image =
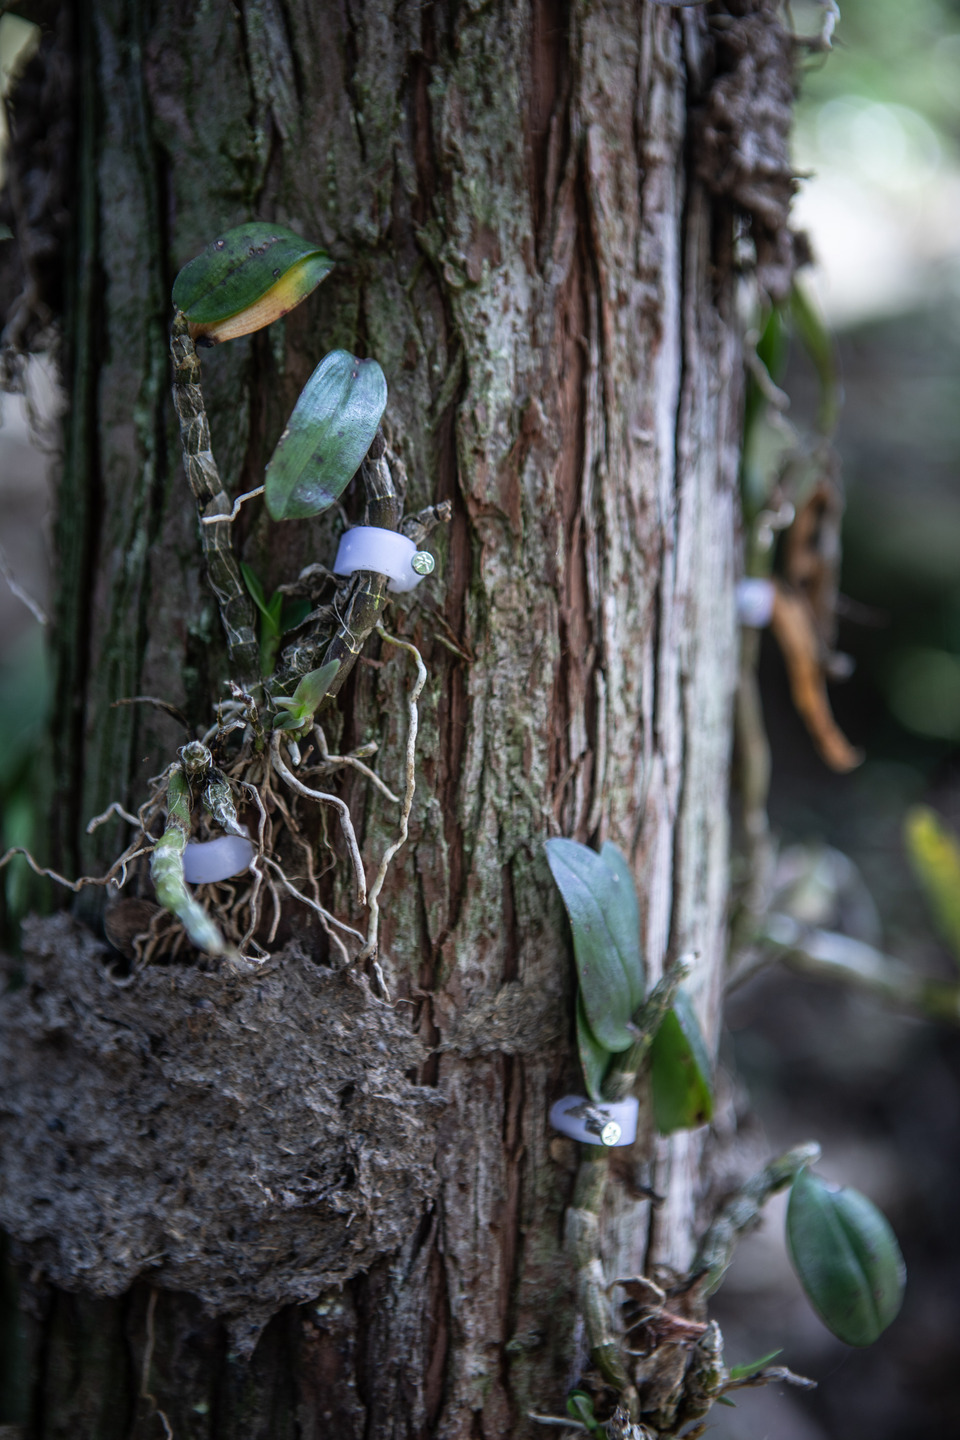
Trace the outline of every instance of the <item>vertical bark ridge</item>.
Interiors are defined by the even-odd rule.
[[[116,775],[130,776],[135,772],[134,748],[138,719],[134,706],[113,707],[113,700],[139,692],[148,605],[149,548],[156,535],[157,494],[163,486],[167,361],[160,351],[165,342],[164,270],[157,202],[159,183],[146,110],[142,71],[142,10],[135,4],[112,13],[109,6],[99,6],[94,25],[103,100],[99,171],[101,260],[108,282],[100,302],[108,345],[99,376],[100,411],[99,480],[102,509],[93,602],[96,612],[109,618],[109,624],[95,634],[87,699],[87,723],[104,732],[94,765],[85,765],[84,812],[95,814],[114,798],[129,799],[116,791]],[[117,841],[111,826],[85,845],[87,863],[103,865]],[[126,200],[119,215],[112,202],[118,193]]]
[[[97,142],[96,85],[97,68],[87,4],[78,5],[72,36],[77,82],[76,156],[81,198],[73,225],[70,275],[66,283],[69,328],[65,336],[65,374],[70,400],[69,418],[65,427],[61,499],[55,535],[61,582],[56,610],[55,686],[60,712],[53,736],[54,862],[79,867],[82,799],[84,692],[89,668],[90,622],[90,594],[92,589],[97,428],[96,386],[98,247],[96,153]]]

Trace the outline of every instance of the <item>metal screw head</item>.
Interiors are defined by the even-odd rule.
[[[615,1146],[620,1139],[622,1132],[621,1126],[615,1120],[610,1120],[604,1126],[601,1132],[600,1138],[602,1143],[606,1146]]]
[[[435,559],[431,553],[424,551],[417,551],[411,559],[411,565],[413,569],[418,575],[423,576],[431,574],[435,567]]]

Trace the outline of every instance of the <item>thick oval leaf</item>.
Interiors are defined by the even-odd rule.
[[[285,227],[263,222],[253,222],[227,231],[180,271],[173,286],[173,304],[186,316],[192,338],[214,343],[246,334],[265,326],[290,311],[322,281],[332,268],[332,262],[322,249],[302,239]]]
[[[618,903],[605,910],[606,921],[618,950],[623,958],[631,992],[632,1013],[636,1012],[645,997],[645,968],[641,949],[639,909],[633,877],[626,859],[615,844],[607,840],[601,848],[600,857],[612,875]]]
[[[852,1189],[831,1186],[804,1168],[793,1182],[787,1211],[786,1234],[791,1261],[807,1297],[822,1321],[838,1338],[853,1346],[865,1346],[874,1342],[900,1312],[905,1282],[905,1267],[895,1235],[883,1214],[863,1195]]]
[[[611,1052],[601,1045],[590,1029],[583,1006],[582,992],[578,993],[576,1014],[578,1050],[588,1096],[592,1100],[598,1102],[602,1099],[602,1086],[609,1064]]]
[[[661,1133],[668,1134],[679,1129],[692,1129],[709,1122],[713,1113],[712,1066],[695,1012],[686,991],[679,989],[673,1007],[662,1022],[651,1045],[651,1088],[655,1120]]]
[[[374,359],[361,360],[342,350],[329,353],[315,369],[301,395],[266,470],[265,495],[268,511],[275,520],[305,518],[321,512],[337,499],[356,472],[375,435],[386,404],[387,388],[383,371]]]
[[[643,999],[643,969],[640,948],[636,895],[625,861],[615,866],[583,844],[567,839],[552,839],[545,846],[549,865],[569,916],[585,1017],[596,1041],[615,1054],[628,1048],[638,1036],[630,1020]]]

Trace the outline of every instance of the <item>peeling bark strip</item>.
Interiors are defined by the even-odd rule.
[[[188,1296],[160,1293],[148,1391],[180,1440],[338,1435],[339,1440],[487,1440],[534,1435],[528,1411],[556,1411],[584,1361],[563,1227],[576,1161],[572,1143],[547,1133],[548,1104],[578,1082],[572,1043],[573,971],[542,847],[549,834],[617,842],[636,868],[648,973],[655,982],[668,955],[695,953],[692,991],[708,1037],[717,1032],[727,886],[727,777],[736,653],[734,601],[741,355],[733,308],[733,207],[763,219],[774,210],[738,181],[768,104],[782,108],[788,56],[767,0],[677,11],[632,0],[496,0],[483,4],[243,0],[239,5],[105,0],[78,11],[74,64],[88,69],[79,146],[83,183],[65,334],[74,405],[60,533],[91,537],[66,567],[61,615],[89,615],[89,652],[62,651],[81,723],[63,709],[59,774],[85,777],[83,796],[63,808],[65,844],[80,850],[79,820],[118,798],[133,806],[181,738],[160,713],[108,707],[120,695],[155,694],[203,720],[226,672],[184,477],[178,470],[164,343],[170,277],[221,228],[259,216],[320,240],[339,264],[325,285],[272,332],[217,348],[204,367],[213,446],[228,493],[254,488],[306,376],[329,348],[377,356],[389,380],[390,443],[412,477],[407,509],[449,498],[455,514],[436,575],[390,626],[422,650],[430,677],[421,699],[421,755],[409,840],[381,894],[381,958],[397,1016],[431,1050],[410,1090],[433,1089],[446,1102],[425,1155],[436,1189],[399,1248],[271,1325],[247,1370]],[[37,1299],[33,1431],[38,1440],[80,1432],[107,1393],[136,1397],[141,1387],[147,1297],[94,1302],[49,1291]],[[702,1135],[656,1140],[648,1130],[615,1166],[599,1240],[606,1278],[688,1266],[695,1252]],[[339,699],[340,750],[377,738],[381,775],[402,774],[408,671],[387,652],[355,670]],[[234,540],[270,590],[335,551],[335,517],[274,526],[246,505]],[[385,800],[350,773],[343,781],[365,857],[382,854],[396,821]],[[138,978],[122,998],[176,1066],[177,1030],[156,1007],[164,971]],[[692,105],[723,135],[735,182],[708,186]],[[159,1417],[135,1398],[105,1419],[98,1435],[157,1440]],[[113,1135],[63,1159],[81,1201]],[[327,978],[288,960],[269,982],[324,995]],[[156,1283],[191,1287],[221,1311],[236,1312],[212,1283],[161,1268]],[[92,1077],[87,1056],[76,1082],[107,1103],[113,1070]],[[750,106],[735,108],[733,80],[756,52]],[[652,1218],[638,1191],[652,1167],[664,1203]],[[212,1001],[228,1026],[251,998]],[[73,1285],[81,1276],[41,1248],[53,1275]],[[172,995],[220,981],[170,975]],[[387,1224],[388,1203],[371,1196],[371,1226]],[[57,1005],[57,971],[45,969],[46,1005]],[[241,1264],[238,1293],[257,1290]],[[264,1162],[251,1139],[249,1175]],[[66,1217],[57,1254],[73,1243]]]

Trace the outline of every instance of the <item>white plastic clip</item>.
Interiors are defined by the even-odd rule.
[[[333,571],[336,575],[347,576],[361,570],[387,575],[390,579],[389,590],[394,593],[402,593],[412,590],[433,567],[433,557],[426,552],[419,551],[412,540],[398,532],[371,526],[358,526],[347,530],[341,537]],[[430,561],[429,569],[421,557],[428,557]]]
[[[236,835],[225,835],[207,842],[188,842],[183,853],[183,868],[185,882],[193,884],[216,883],[240,875],[248,869],[256,853],[255,847],[250,840]]]
[[[737,617],[740,624],[750,628],[762,629],[769,625],[772,617],[775,595],[775,585],[771,580],[760,578],[744,578],[737,583],[736,590]]]
[[[639,1107],[639,1101],[633,1096],[619,1102],[593,1102],[585,1097],[570,1095],[555,1102],[549,1113],[550,1123],[555,1129],[573,1139],[587,1144],[620,1147],[632,1145],[636,1139]]]

